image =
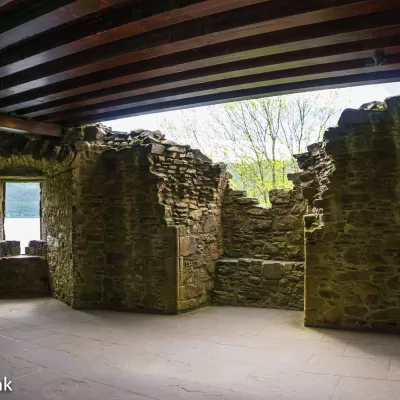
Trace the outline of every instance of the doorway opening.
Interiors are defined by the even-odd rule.
[[[5,182],[4,223],[4,239],[8,241],[13,240],[20,241],[21,249],[21,254],[25,254],[25,249],[28,245],[30,240],[41,240],[41,190],[40,183],[36,182]]]

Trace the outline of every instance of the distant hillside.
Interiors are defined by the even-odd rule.
[[[36,218],[40,217],[40,184],[35,182],[26,182],[22,183],[6,182],[6,193],[5,218]]]

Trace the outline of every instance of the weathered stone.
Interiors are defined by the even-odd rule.
[[[282,278],[284,273],[282,269],[282,267],[280,263],[274,262],[269,262],[265,261],[267,262],[263,262],[263,274],[264,278],[269,279],[276,279],[278,280]]]
[[[180,253],[183,257],[191,255],[195,253],[197,249],[197,242],[195,238],[196,237],[189,236],[185,236],[187,237],[181,237],[180,240]]]
[[[45,258],[41,257],[9,257],[5,258],[0,258],[0,298],[23,297],[39,297],[48,296],[50,293],[50,289],[48,279],[48,266]]]
[[[20,249],[20,242],[18,241],[9,241],[4,240],[0,241],[0,257],[7,257],[19,255],[21,250]]]
[[[308,326],[331,326],[348,328],[399,331],[400,287],[398,278],[400,220],[398,214],[398,179],[400,168],[400,156],[398,142],[399,126],[396,122],[396,114],[388,104],[371,104],[364,106],[365,110],[345,110],[339,121],[339,127],[328,130],[324,135],[325,141],[317,156],[301,155],[302,165],[305,169],[303,184],[313,181],[318,193],[308,199],[308,209],[317,216],[314,222],[306,216],[305,223],[308,230],[306,237],[306,299],[305,321]]]
[[[255,205],[259,203],[259,200],[255,198],[241,197],[243,198],[238,198],[235,200],[238,204],[251,205]]]
[[[274,204],[285,204],[290,202],[291,193],[292,191],[288,189],[273,189],[269,191],[269,198],[271,203]]]
[[[242,258],[238,259],[224,259],[217,262],[215,286],[213,293],[213,299],[216,304],[225,305],[260,307],[287,308],[301,310],[303,309],[304,273],[304,264],[291,262],[277,261],[270,261],[248,258]],[[299,275],[293,275],[292,269],[299,268]]]
[[[164,146],[160,144],[153,143],[151,146],[151,150],[150,150],[152,154],[155,154],[160,155],[164,154],[165,148],[166,150],[165,146]]]
[[[225,194],[222,212],[224,251],[228,256],[243,257],[273,258],[283,260],[302,260],[304,256],[303,247],[302,217],[306,210],[300,187],[296,186],[293,190],[277,190],[272,192],[277,200],[271,207],[253,206],[248,205],[253,200],[245,197],[246,193],[242,191],[235,191],[228,189]],[[299,184],[299,178],[294,175],[295,185]],[[294,249],[293,244],[299,244]],[[297,243],[293,243],[295,237]]]
[[[341,115],[339,119],[338,124],[340,127],[348,125],[361,124],[365,124],[376,123],[384,120],[384,114],[380,111],[361,110],[351,109],[346,109]]]

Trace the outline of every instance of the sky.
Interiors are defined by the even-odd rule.
[[[383,84],[362,86],[340,89],[337,103],[338,109],[353,108],[359,108],[362,104],[373,101],[382,101],[386,98],[391,96],[400,95],[400,83]],[[136,129],[161,130],[161,121],[166,118],[174,120],[180,118],[181,110],[150,114],[142,116],[126,118],[117,120],[103,122],[105,126],[109,126],[115,131],[129,132]],[[197,118],[202,118],[206,119],[208,116],[208,107],[197,107],[196,112]]]

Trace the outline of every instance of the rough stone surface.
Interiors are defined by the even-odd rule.
[[[246,306],[255,307],[279,308],[299,310],[303,310],[304,304],[304,263],[272,260],[265,260],[250,258],[240,258],[238,259],[222,259],[217,262],[217,269],[214,296],[215,304],[220,305]]]
[[[222,253],[221,216],[222,193],[226,183],[227,176],[222,165],[212,163],[205,157],[185,146],[180,146],[173,142],[166,141],[161,133],[138,130],[128,134],[107,132],[102,143],[81,142],[76,144],[78,154],[74,162],[73,182],[74,188],[73,240],[74,252],[74,307],[113,307],[145,311],[176,312],[195,307],[208,302],[214,281],[215,262]]]
[[[271,208],[261,207],[256,200],[228,187],[228,176],[223,165],[214,164],[197,150],[165,139],[163,133],[138,130],[129,133],[113,132],[99,124],[79,129],[69,129],[63,139],[34,139],[19,135],[0,135],[0,180],[19,178],[42,180],[42,242],[29,245],[29,251],[45,254],[36,270],[24,262],[17,268],[12,267],[20,258],[0,258],[0,271],[4,271],[4,283],[14,279],[15,288],[2,284],[0,294],[41,294],[38,282],[47,277],[52,295],[75,308],[109,308],[166,313],[177,313],[211,303],[247,306],[302,309],[303,305],[303,278],[305,269],[305,321],[307,325],[357,329],[400,330],[400,180],[400,98],[390,98],[382,105],[365,105],[361,110],[345,110],[337,126],[325,132],[323,142],[310,145],[307,152],[296,157],[302,173],[292,175],[294,189],[278,189],[270,191]],[[0,241],[0,254],[13,255],[7,245]],[[0,200],[4,199],[4,184],[0,183]],[[0,226],[0,239],[4,238],[3,226]]]
[[[7,257],[16,256],[20,254],[21,250],[19,241],[9,241],[3,240],[1,241],[0,242],[0,257]]]
[[[72,181],[71,171],[68,171],[62,174],[45,179],[42,184],[42,238],[46,240],[47,246],[47,258],[49,270],[49,279],[53,296],[65,302],[70,305],[74,305],[73,280],[72,223],[72,204],[73,194],[71,189]]]
[[[15,257],[4,257],[0,258],[0,298],[23,297],[42,297],[50,294],[50,290],[48,282],[48,268],[46,260],[44,257],[38,257],[19,256]]]
[[[225,194],[222,210],[222,214],[224,249],[224,255],[231,257],[244,257],[279,260],[304,260],[304,243],[303,223],[302,219],[306,209],[306,205],[299,186],[300,182],[296,174],[292,174],[291,178],[294,184],[294,189],[274,189],[269,192],[271,207],[264,207],[259,205],[256,199],[247,198],[245,192],[228,189]]]
[[[25,253],[26,255],[37,256],[45,257],[47,253],[47,243],[46,241],[38,240],[30,240],[27,247],[25,247]]]
[[[92,144],[85,143],[86,150],[79,153],[77,161],[78,168],[74,178],[75,194],[74,233],[73,237],[74,255],[75,307],[84,308],[92,307],[130,309],[140,311],[176,312],[176,269],[178,259],[176,247],[175,228],[166,226],[163,206],[159,202],[158,178],[153,176],[149,167],[148,153],[140,148],[124,147],[119,152],[112,148],[99,148]]]
[[[242,306],[282,308],[301,310],[304,306],[304,247],[303,216],[306,210],[306,204],[301,191],[299,177],[296,173],[288,177],[294,182],[294,189],[276,189],[269,192],[271,207],[261,207],[256,199],[246,197],[246,192],[227,189],[224,196],[224,202],[222,208],[222,217],[224,248],[224,255],[232,258],[218,261],[216,271],[216,276],[214,292],[214,300],[216,304]]]
[[[49,280],[53,296],[76,308],[113,308],[130,310],[175,313],[210,303],[215,280],[215,264],[225,250],[229,253],[236,245],[236,235],[227,247],[228,229],[237,234],[238,225],[222,227],[224,217],[226,221],[238,212],[246,218],[238,222],[246,224],[245,240],[238,256],[297,260],[303,257],[301,223],[302,203],[300,192],[287,190],[271,191],[272,209],[257,207],[257,200],[245,197],[244,193],[226,190],[229,175],[222,164],[215,164],[198,150],[166,140],[162,133],[138,130],[129,133],[113,132],[99,124],[78,129],[69,129],[62,140],[30,139],[9,134],[0,150],[0,177],[22,177],[42,180],[42,237],[45,241],[49,272]],[[40,246],[28,246],[28,254],[38,254]],[[234,205],[222,207],[224,196],[227,205],[232,194]],[[246,241],[249,236],[253,237],[250,247]]]
[[[400,126],[397,118],[400,108],[400,98],[392,98],[382,111],[360,110],[346,110],[339,122],[339,126],[328,130],[324,137],[324,142],[309,147],[309,152],[298,157],[299,166],[305,170],[301,177],[304,195],[309,205],[305,219],[306,235],[306,260],[305,323],[310,326],[326,326],[356,329],[400,330],[399,312],[400,308],[400,159]]]

